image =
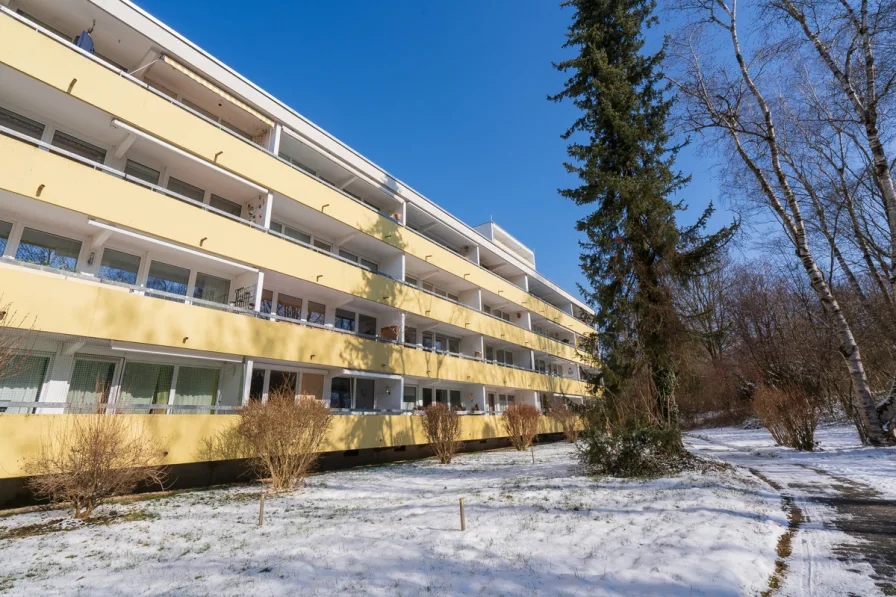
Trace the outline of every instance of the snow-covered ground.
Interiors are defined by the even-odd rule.
[[[774,564],[776,543],[787,525],[779,494],[744,471],[685,473],[672,478],[645,482],[597,481],[579,474],[571,445],[538,445],[534,465],[528,452],[502,451],[460,455],[452,465],[442,466],[432,460],[322,474],[311,478],[308,489],[267,499],[264,526],[258,528],[258,487],[243,487],[186,493],[156,500],[104,507],[99,513],[118,517],[104,525],[60,523],[64,512],[29,513],[0,518],[0,595],[285,595],[308,596],[353,595],[505,595],[509,596],[754,595],[765,589]],[[459,531],[458,500],[465,497],[467,530]],[[67,528],[34,535],[35,524],[57,529],[63,524]]]
[[[894,522],[888,519],[893,511],[892,501],[896,496],[896,448],[871,448],[861,446],[855,428],[849,425],[822,426],[815,435],[820,447],[816,452],[800,452],[775,445],[771,436],[765,429],[749,430],[734,428],[698,430],[687,435],[686,443],[691,451],[700,455],[722,459],[740,467],[755,470],[781,486],[781,493],[792,497],[807,519],[794,538],[793,556],[788,559],[789,570],[779,596],[882,595],[881,585],[874,580],[887,582],[889,563],[874,570],[865,555],[884,551],[892,558],[895,539],[892,535]]]
[[[874,448],[861,446],[855,426],[843,424],[821,426],[817,431],[816,438],[819,444],[818,449],[812,452],[799,452],[792,449],[776,446],[770,434],[765,429],[749,430],[734,428],[711,429],[695,431],[692,435],[698,437],[702,436],[714,442],[756,455],[784,458],[791,462],[825,470],[829,473],[851,479],[869,485],[886,497],[896,498],[896,448]]]

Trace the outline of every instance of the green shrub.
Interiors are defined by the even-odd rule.
[[[607,475],[621,477],[650,477],[678,472],[688,464],[693,457],[681,446],[680,434],[678,430],[651,426],[630,425],[623,428],[616,428],[611,433],[596,427],[589,427],[583,431],[578,446],[580,460],[590,474]]]

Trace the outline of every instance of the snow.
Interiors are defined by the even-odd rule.
[[[782,486],[781,492],[792,497],[806,519],[794,538],[792,556],[787,560],[789,568],[778,596],[783,597],[800,597],[835,595],[857,595],[870,596],[883,594],[873,580],[875,572],[869,564],[850,555],[855,548],[861,551],[861,539],[845,534],[835,524],[845,516],[831,505],[842,496],[843,486],[851,481],[864,484],[880,493],[879,499],[896,498],[896,448],[873,448],[861,446],[855,428],[849,425],[839,424],[821,427],[816,434],[820,449],[814,452],[801,452],[775,445],[771,436],[765,429],[751,430],[732,428],[699,430],[686,435],[686,444],[691,451],[704,456],[718,458],[743,468],[755,470]]]
[[[704,437],[715,443],[759,456],[783,458],[789,462],[815,468],[871,486],[885,497],[896,498],[896,447],[874,448],[861,445],[856,429],[853,425],[835,424],[820,427],[815,434],[819,445],[818,450],[811,452],[801,452],[775,445],[771,436],[766,429],[748,430],[732,428],[701,430],[692,433],[696,437]]]
[[[779,494],[744,470],[692,472],[653,481],[596,480],[582,475],[575,463],[574,448],[564,443],[536,446],[534,465],[530,454],[506,450],[461,455],[448,467],[430,460],[315,475],[305,490],[266,499],[264,526],[257,527],[259,487],[249,486],[184,493],[160,499],[107,506],[97,513],[118,517],[104,524],[65,523],[67,529],[13,539],[8,534],[39,523],[58,527],[65,513],[57,511],[20,514],[0,519],[0,592],[15,595],[392,595],[618,596],[623,595],[754,595],[765,589],[774,565],[776,543],[787,525]],[[458,498],[465,497],[467,530],[459,531]]]

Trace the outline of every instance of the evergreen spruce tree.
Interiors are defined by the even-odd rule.
[[[576,10],[563,47],[576,49],[579,55],[553,66],[569,76],[561,93],[548,98],[554,101],[570,100],[582,112],[562,137],[569,140],[567,170],[577,175],[582,184],[559,192],[581,206],[594,206],[594,210],[576,223],[577,230],[585,233],[580,262],[591,288],[582,290],[596,310],[596,328],[602,354],[603,385],[616,394],[643,368],[647,366],[664,426],[677,427],[677,409],[673,398],[676,384],[674,350],[681,326],[672,304],[672,281],[698,275],[733,235],[736,224],[706,236],[703,231],[712,212],[711,204],[692,227],[681,228],[675,215],[686,207],[669,199],[690,181],[673,167],[680,145],[672,144],[666,123],[672,106],[661,70],[665,49],[652,54],[644,54],[644,30],[656,23],[654,0],[569,0],[563,4]]]

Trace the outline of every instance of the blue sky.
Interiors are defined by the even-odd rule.
[[[447,3],[400,0],[327,2],[204,0],[136,0],[139,5],[344,142],[472,226],[492,218],[535,251],[539,271],[568,290],[584,280],[579,271],[577,238],[573,223],[585,212],[557,194],[556,190],[576,183],[562,168],[566,146],[560,135],[576,115],[571,105],[548,102],[546,96],[561,89],[563,77],[551,67],[551,61],[563,59],[564,34],[572,13],[550,0],[464,0]],[[683,196],[691,206],[687,220],[711,200],[717,203],[718,188],[705,158],[686,148],[678,166],[695,179]],[[719,225],[731,216],[720,214],[714,220]]]

